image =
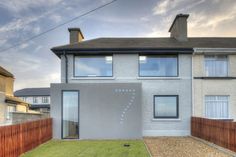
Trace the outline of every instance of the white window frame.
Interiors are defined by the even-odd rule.
[[[7,105],[6,118],[8,120],[12,119],[12,117],[11,113],[16,111],[16,106]]]
[[[37,104],[38,102],[38,97],[33,97],[33,104]]]
[[[230,103],[229,99],[230,101],[230,96],[228,95],[205,95],[204,99],[205,111],[205,117],[211,119],[230,119],[229,116],[229,109]],[[227,102],[227,117],[209,117],[208,112],[207,102],[212,102],[212,101],[217,103],[218,102],[223,102],[221,101],[225,102],[223,101]],[[206,100],[206,96],[207,98],[208,96],[215,97],[215,100]],[[223,100],[219,100],[219,97],[227,97],[227,101]]]
[[[43,96],[42,99],[42,103],[47,104],[49,103],[49,98],[47,96]],[[46,100],[46,101],[45,102],[45,100]]]
[[[228,77],[229,75],[229,59],[228,55],[204,55],[204,75],[207,77]],[[227,65],[227,72],[225,76],[221,76],[213,75],[212,76],[208,74],[207,75],[206,68],[206,61],[209,60],[213,60],[206,57],[210,57],[208,56],[212,56],[213,59],[214,57],[214,59],[218,57],[219,56],[225,56],[226,57]]]

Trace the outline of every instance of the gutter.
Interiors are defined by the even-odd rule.
[[[214,54],[212,53],[217,54],[236,54],[236,48],[194,48],[194,54],[212,54],[210,53]]]
[[[68,59],[66,53],[66,51],[63,51],[63,52],[65,59],[65,80],[66,78],[65,83],[68,83]]]

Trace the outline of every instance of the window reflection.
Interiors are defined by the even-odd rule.
[[[75,56],[75,70],[74,72],[75,76],[85,77],[89,76],[94,77],[112,77],[113,74],[112,69],[112,56]]]
[[[158,77],[173,77],[178,75],[177,68],[178,68],[177,57],[176,55],[161,55],[159,56],[139,56],[139,76],[143,76]]]
[[[62,116],[63,120],[63,138],[78,138],[79,134],[78,136],[79,129],[78,120],[79,115],[78,110],[79,110],[78,107],[79,103],[78,105],[79,94],[78,91],[63,91],[63,115]]]
[[[155,96],[154,99],[154,117],[157,118],[178,118],[178,97],[176,96]]]

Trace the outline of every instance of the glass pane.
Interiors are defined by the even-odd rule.
[[[79,95],[77,91],[64,91],[63,94],[63,138],[78,138],[79,127],[78,124],[78,116],[79,118],[78,111],[78,103]]]
[[[111,77],[113,73],[112,72],[112,56],[100,56],[96,57],[92,56],[93,57],[76,56],[75,59],[75,76],[98,76]]]
[[[166,77],[170,77],[177,76],[177,56],[140,56],[139,59],[139,67],[140,65],[139,71],[139,75],[142,76],[149,76]]]
[[[228,102],[229,96],[205,96],[205,105],[206,111],[205,113],[207,118],[228,118]]]
[[[177,114],[177,97],[175,96],[156,96],[155,99],[155,117],[175,117],[179,116]]]
[[[220,77],[227,76],[228,74],[228,63],[227,56],[205,56],[205,68],[206,76],[216,76]]]

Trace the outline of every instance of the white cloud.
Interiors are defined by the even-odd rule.
[[[191,15],[188,20],[189,36],[235,36],[236,31],[234,28],[236,24],[236,1],[232,0],[218,1],[220,0],[179,0],[181,1],[173,0],[165,0],[167,1],[162,0],[157,3],[153,10],[154,15],[162,15],[161,17],[159,16],[159,21],[158,25],[152,25],[150,33],[147,34],[147,36],[155,37],[164,36],[169,36],[168,32],[167,32],[175,16],[180,13],[187,13]],[[227,30],[225,29],[227,25]],[[153,19],[156,17],[154,16]]]
[[[61,22],[62,18],[60,15],[59,15],[54,14],[49,17],[49,18],[55,22],[57,22],[55,23]]]
[[[158,15],[167,13],[168,11],[173,9],[175,7],[181,2],[184,0],[160,0],[154,8],[153,11],[154,15]]]
[[[28,43],[24,43],[20,45],[20,49],[23,49],[28,47],[30,45]]]
[[[35,8],[38,7],[49,7],[59,3],[60,2],[62,1],[60,0],[7,0],[5,1],[0,1],[0,5],[5,8],[13,12],[17,12],[16,13],[24,10],[28,10],[35,7]]]

